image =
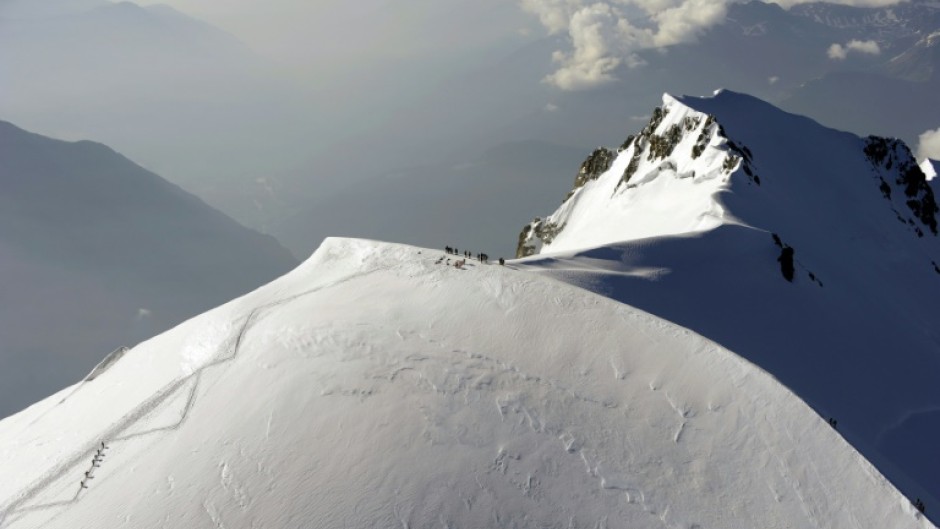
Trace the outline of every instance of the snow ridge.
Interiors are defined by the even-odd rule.
[[[0,422],[0,462],[15,478],[0,482],[1,527],[131,526],[136,527],[331,527],[344,524],[366,527],[737,527],[933,527],[831,427],[772,377],[709,340],[638,310],[557,281],[504,266],[469,261],[464,270],[437,264],[439,251],[368,241],[329,239],[305,264],[277,281],[138,346],[64,402],[52,399]],[[78,489],[79,477],[103,440],[109,448],[87,489]],[[217,352],[188,375],[186,346],[196,341]]]
[[[522,229],[517,248],[517,257],[590,248],[622,241],[706,231],[724,224],[743,224],[777,233],[794,219],[776,218],[754,208],[754,202],[777,201],[770,208],[780,210],[790,201],[803,202],[808,194],[818,194],[820,186],[810,179],[821,177],[828,167],[845,165],[844,173],[863,160],[874,178],[868,193],[875,197],[879,192],[891,202],[887,210],[920,237],[927,231],[936,236],[938,208],[930,186],[908,147],[898,140],[873,136],[863,139],[826,129],[820,144],[840,151],[834,156],[809,147],[805,152],[789,152],[786,137],[799,127],[823,128],[807,119],[783,113],[752,97],[721,89],[713,98],[675,98],[665,93],[662,106],[655,109],[647,126],[636,135],[629,136],[616,153],[600,147],[585,161],[570,192],[559,209],[547,217],[538,217]],[[734,108],[768,115],[767,131],[741,130],[728,134],[726,121],[735,122]],[[755,155],[748,143],[753,135],[779,137],[783,142]],[[764,168],[777,177],[773,187],[789,192],[782,198],[779,191],[758,192],[767,175]],[[760,197],[734,208],[730,201],[741,195]],[[813,165],[824,157],[833,158],[822,169]],[[597,158],[612,159],[609,163],[599,164]],[[841,192],[842,182],[836,182],[835,192]],[[857,144],[846,149],[847,141]],[[845,187],[858,188],[857,182]],[[901,191],[892,198],[892,190]]]
[[[749,151],[729,140],[713,116],[693,110],[667,94],[663,97],[664,106],[654,109],[650,122],[640,133],[628,137],[618,150],[616,157],[602,173],[588,171],[588,167],[595,168],[597,156],[611,157],[614,153],[601,147],[584,162],[573,190],[556,212],[544,219],[538,218],[522,229],[516,257],[524,257],[545,251],[560,251],[598,246],[612,241],[709,230],[726,221],[727,214],[714,195],[728,188],[732,175],[741,169],[751,184],[760,185],[760,178],[753,170]]]

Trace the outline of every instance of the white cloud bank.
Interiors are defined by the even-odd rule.
[[[615,72],[620,66],[635,67],[645,64],[636,53],[642,50],[693,42],[703,31],[724,20],[729,5],[740,0],[518,0],[522,9],[538,18],[543,27],[551,34],[567,33],[572,48],[554,52],[553,59],[557,66],[557,70],[543,80],[564,90],[587,89],[616,80]],[[834,44],[829,57],[844,58],[850,51],[878,54],[880,50],[874,41],[852,41],[844,45]],[[833,0],[839,4],[871,7],[897,4],[905,0]],[[776,2],[785,8],[811,0],[780,0]]]
[[[936,130],[927,130],[919,136],[919,143],[917,151],[917,155],[918,159],[929,158],[936,160],[940,160],[940,126]]]
[[[880,55],[881,51],[878,43],[873,40],[862,41],[853,39],[844,45],[835,43],[830,46],[827,52],[829,58],[835,60],[845,60],[850,52],[854,52],[872,55]]]

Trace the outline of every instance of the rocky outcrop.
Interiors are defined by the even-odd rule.
[[[921,226],[925,227],[934,235],[938,235],[937,216],[939,209],[935,197],[925,175],[907,145],[898,139],[869,136],[865,139],[864,151],[878,175],[879,188],[885,199],[892,200],[892,185],[903,193],[902,200],[913,216],[903,215],[895,209],[899,220],[910,225],[918,236],[924,236],[924,231]]]
[[[695,178],[702,175],[723,173],[723,178],[739,171],[752,183],[760,185],[760,178],[755,170],[751,150],[742,143],[730,139],[714,116],[691,110],[667,98],[664,105],[653,110],[649,121],[639,133],[629,135],[616,151],[603,147],[596,148],[581,165],[572,188],[565,197],[560,211],[570,207],[576,200],[576,196],[607,172],[613,170],[617,159],[621,156],[626,157],[617,167],[619,178],[614,194],[628,191],[655,177],[657,173],[674,173],[677,178]],[[537,218],[524,227],[518,238],[516,258],[538,254],[544,245],[550,244],[566,226],[565,216],[556,214],[545,218]],[[708,148],[723,152],[715,156],[701,158]],[[689,160],[694,168],[689,170]],[[673,110],[680,114],[670,115]]]
[[[594,180],[609,169],[615,158],[617,153],[616,153],[605,147],[598,147],[583,162],[575,179],[574,185],[574,189],[578,189],[584,185],[589,181]]]
[[[564,224],[560,225],[545,219],[537,218],[525,226],[519,236],[517,245],[516,258],[526,257],[538,254],[543,244],[549,244],[558,234],[564,228]]]

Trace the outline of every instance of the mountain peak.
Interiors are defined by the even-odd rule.
[[[937,207],[931,190],[908,147],[898,140],[871,136],[865,139],[823,126],[803,116],[787,113],[751,95],[720,89],[712,97],[663,96],[663,105],[653,110],[649,123],[639,133],[629,136],[601,175],[583,165],[574,187],[556,213],[528,224],[520,237],[517,256],[521,257],[544,251],[566,251],[633,239],[700,232],[731,222],[778,233],[790,225],[806,226],[807,237],[819,225],[850,232],[858,229],[853,222],[868,223],[873,213],[902,221],[899,228],[919,236],[936,233]],[[839,209],[831,205],[845,202],[851,196],[850,207]],[[592,155],[584,164],[591,165],[595,161]]]

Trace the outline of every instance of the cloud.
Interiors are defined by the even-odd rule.
[[[546,112],[555,112],[559,110],[559,108],[556,104],[550,103],[548,103],[543,107]]]
[[[553,57],[557,69],[543,80],[564,90],[577,90],[595,87],[615,80],[617,69],[623,67],[635,68],[646,64],[637,53],[645,50],[693,42],[707,29],[724,21],[729,5],[746,0],[518,0],[523,11],[537,17],[542,26],[552,35],[568,34],[570,49],[554,51]],[[876,42],[853,40],[846,44],[834,44],[829,50],[830,57],[839,60],[845,58],[850,51],[878,55],[880,51]],[[857,6],[881,6],[897,4],[905,0],[836,0],[832,3]],[[805,3],[810,0],[779,0],[775,2],[785,7]]]
[[[768,84],[772,85],[776,84],[779,80],[780,79],[779,76],[775,76],[777,75],[768,77]]]
[[[554,73],[546,77],[545,81],[565,90],[575,90],[597,86],[613,80],[612,71],[620,65],[622,60],[611,46],[616,46],[618,18],[612,8],[606,4],[598,3],[578,10],[571,16],[568,26],[568,32],[571,39],[573,50],[569,52],[556,51],[553,55],[553,61],[561,65]]]
[[[849,52],[855,52],[873,55],[880,55],[881,51],[877,42],[873,40],[862,41],[853,39],[844,45],[836,43],[832,44],[827,51],[827,55],[830,59],[837,60],[843,60],[847,58]]]
[[[703,29],[723,20],[729,0],[612,0],[591,2],[587,0],[520,0],[523,11],[536,15],[550,34],[568,33],[571,50],[559,50],[553,53],[553,61],[558,65],[556,71],[543,80],[564,90],[576,90],[595,87],[615,80],[614,70],[623,65],[632,69],[646,64],[636,53],[641,50],[673,45],[693,41]],[[636,19],[642,20],[643,24],[636,24]]]
[[[150,309],[144,308],[139,308],[137,312],[136,319],[138,320],[142,320],[148,318],[152,316],[152,312]]]
[[[940,160],[940,126],[936,130],[928,130],[919,135],[919,143],[917,151],[917,155],[919,159],[927,158],[931,158],[936,160]]]
[[[828,48],[827,55],[830,59],[837,60],[844,60],[847,56],[847,51],[841,44],[835,43]]]

